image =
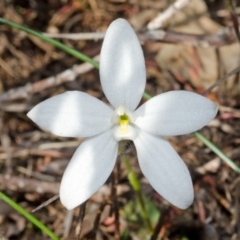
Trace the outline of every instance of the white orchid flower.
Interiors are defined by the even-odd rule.
[[[103,102],[83,92],[77,91],[69,91],[51,98],[39,104],[29,112],[28,116],[43,129],[59,136],[66,137],[87,137],[75,152],[64,173],[60,188],[60,199],[65,208],[72,209],[85,201],[103,185],[113,170],[118,155],[118,142],[122,140],[132,140],[135,145],[141,170],[150,183],[157,192],[172,204],[182,209],[189,207],[193,200],[193,187],[189,172],[185,164],[170,144],[161,136],[170,136],[190,133],[199,129],[210,122],[215,117],[218,108],[215,104],[203,96],[187,91],[171,91],[154,97],[136,109],[142,97],[145,88],[146,80],[145,64],[142,50],[137,37],[129,24],[124,19],[117,19],[109,26],[102,46],[100,62],[100,77],[103,90],[112,107],[110,107]]]

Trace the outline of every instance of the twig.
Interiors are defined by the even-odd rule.
[[[105,35],[105,32],[96,32],[92,33],[64,33],[60,34],[56,33],[43,33],[43,35],[44,35],[51,38],[70,39],[71,40],[94,40],[103,39]]]
[[[64,231],[63,235],[64,239],[68,239],[68,238],[71,228],[73,217],[74,214],[73,209],[71,210],[67,210],[64,221]]]
[[[220,194],[212,187],[208,187],[208,190],[211,195],[220,203],[220,205],[224,207],[229,213],[233,215],[235,214],[235,210],[231,205],[231,203]]]
[[[237,228],[238,236],[238,240],[240,240],[240,185],[238,182],[236,189],[236,216]]]
[[[37,172],[32,171],[32,169],[25,168],[20,166],[18,166],[17,169],[17,171],[21,172],[22,173],[23,173],[29,177],[32,177],[42,181],[46,181],[53,182],[55,181],[55,177],[53,176],[44,174]]]
[[[85,214],[85,212],[87,201],[83,202],[85,203],[82,203],[79,209],[79,214],[78,223],[76,227],[75,234],[77,235],[77,239],[79,240],[81,235],[82,225]]]
[[[182,44],[193,46],[208,47],[214,46],[217,47],[231,44],[236,41],[236,35],[233,28],[231,27],[224,27],[216,34],[209,35],[203,34],[189,34],[176,32],[172,31],[156,30],[150,30],[145,32],[144,34],[140,35],[140,38],[144,41],[148,40],[148,39],[165,43]]]
[[[7,175],[8,174],[4,175],[0,174],[0,190],[9,189],[22,192],[36,192],[40,194],[44,194],[48,193],[53,194],[58,194],[59,190],[60,184],[56,182],[47,182],[39,181],[34,179],[30,179],[19,177]]]
[[[119,219],[119,208],[117,194],[118,177],[119,167],[119,162],[118,160],[116,166],[112,174],[112,191],[111,196],[113,204],[112,206],[115,218],[115,226],[116,230],[115,235],[115,239],[119,239],[120,237]]]
[[[216,34],[207,35],[205,34],[190,34],[171,31],[159,30],[148,30],[142,33],[139,33],[138,36],[141,41],[150,41],[148,40],[159,41],[165,43],[171,43],[175,44],[179,43],[187,45],[195,46],[208,47],[214,46],[217,47],[226,45],[231,44],[236,41],[236,35],[234,30],[233,27],[224,27]],[[69,33],[67,34],[59,34],[55,35],[55,34],[52,35],[61,38],[66,38],[76,40],[81,40],[81,36],[80,34],[78,39],[78,34]],[[104,36],[105,32],[101,32],[102,36]],[[85,33],[88,34],[92,34],[90,33]]]
[[[99,210],[98,209],[96,217],[95,219],[93,228],[91,236],[90,240],[91,239],[96,239],[96,236],[98,228],[101,218],[102,213],[105,207],[108,203],[104,202],[102,203],[101,204]]]
[[[12,156],[11,145],[11,141],[7,133],[8,131],[8,130],[7,126],[4,126],[3,115],[4,115],[2,111],[0,111],[0,140],[4,153],[6,156],[5,167],[6,165],[6,174],[11,174],[12,172]]]
[[[159,217],[158,222],[150,239],[151,240],[157,240],[160,230],[164,222],[165,215],[167,214],[168,210],[168,208],[164,208],[160,211],[161,213]]]
[[[22,98],[25,99],[29,98],[29,95],[40,92],[50,87],[54,87],[60,85],[65,82],[67,82],[74,81],[77,76],[81,74],[85,73],[93,69],[94,67],[89,63],[84,63],[79,65],[78,65],[66,70],[59,74],[42,80],[35,83],[29,83],[22,87],[12,89],[6,92],[7,93],[0,94],[0,102],[3,101],[8,101],[20,99]],[[99,55],[93,58],[98,61],[99,57]]]
[[[58,194],[48,200],[44,202],[36,208],[31,211],[34,212],[35,212],[48,205],[59,198],[59,195]]]
[[[12,158],[25,157],[30,156],[28,155],[43,156],[49,156],[53,158],[58,158],[69,157],[70,155],[71,154],[61,152],[57,150],[51,150],[31,149],[25,149],[17,150],[13,148],[13,150],[11,147],[10,151],[14,150],[13,155],[12,153]],[[4,160],[7,159],[8,156],[7,153],[0,153],[0,160]]]
[[[190,0],[176,0],[173,4],[168,7],[164,12],[158,14],[158,16],[149,23],[148,22],[147,28],[150,30],[161,28],[164,22],[172,17],[175,13],[183,8],[189,4]]]
[[[20,113],[28,111],[32,108],[32,105],[28,103],[3,103],[5,104],[0,104],[0,110],[6,112],[22,112]],[[1,99],[0,101],[1,103]]]
[[[240,66],[234,69],[228,73],[223,77],[217,81],[217,82],[212,85],[202,93],[202,95],[206,95],[207,94],[211,91],[212,91],[212,89],[221,84],[231,76],[239,72],[240,70]]]
[[[83,141],[83,139],[79,139],[72,141],[56,142],[48,142],[40,144],[38,147],[39,150],[46,150],[51,149],[51,150],[55,149],[70,148],[75,148],[79,146]]]
[[[11,175],[12,171],[12,158],[11,145],[11,141],[7,133],[7,128],[5,127],[1,134],[1,143],[3,148],[6,155],[6,159],[5,163],[6,169],[6,174],[7,174]]]
[[[230,14],[233,24],[234,29],[236,33],[236,35],[238,39],[239,42],[240,40],[240,35],[239,28],[238,17],[236,13],[234,5],[232,0],[227,0],[229,9],[230,9]]]

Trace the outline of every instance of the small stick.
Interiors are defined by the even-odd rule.
[[[240,240],[240,185],[238,182],[236,189],[236,216],[237,228],[238,236],[238,240]]]
[[[73,219],[73,215],[74,215],[73,209],[71,210],[67,210],[65,217],[64,224],[64,230],[63,237],[64,239],[68,239],[69,234],[70,232]]]
[[[168,7],[164,12],[157,14],[159,15],[155,18],[149,23],[148,22],[147,28],[150,30],[161,28],[164,22],[172,17],[175,13],[183,8],[189,4],[190,0],[176,0],[173,4]]]
[[[118,173],[120,160],[119,162],[118,160],[115,168],[112,174],[112,193],[111,195],[113,204],[113,208],[115,219],[115,224],[116,230],[115,235],[115,239],[119,239],[120,237],[119,219],[119,208],[117,196],[117,188],[116,188],[118,184]]]
[[[82,63],[84,64],[77,65],[58,74],[42,80],[35,83],[29,83],[22,87],[17,88],[13,89],[10,90],[5,93],[0,94],[0,102],[3,101],[8,101],[20,99],[22,98],[25,99],[29,98],[29,95],[33,94],[38,93],[48,88],[60,85],[65,82],[75,81],[76,76],[85,73],[93,69],[94,67],[89,63]],[[95,60],[99,59],[99,55],[94,57]]]
[[[36,208],[32,210],[32,213],[35,212],[48,205],[59,198],[59,195],[55,195],[55,196],[44,202]]]
[[[44,33],[42,34],[48,37],[55,38],[65,39],[76,40],[96,40],[103,39],[105,35],[105,32],[91,32],[89,33],[61,33],[63,34],[55,33]]]
[[[53,182],[41,181],[35,179],[23,178],[24,177],[11,176],[7,174],[4,175],[0,174],[0,190],[9,189],[21,192],[35,192],[40,194],[44,194],[48,193],[53,194],[58,194],[60,186],[61,185],[57,182]]]
[[[206,95],[207,94],[211,91],[212,91],[212,89],[221,84],[231,76],[239,72],[240,70],[240,66],[238,66],[238,67],[234,69],[228,73],[212,85],[202,93],[202,95]]]
[[[233,24],[234,29],[236,33],[236,35],[238,39],[239,42],[240,40],[240,35],[239,28],[238,17],[236,13],[234,5],[232,0],[228,0],[227,3],[228,3],[228,7],[230,10],[230,14]]]
[[[160,211],[161,213],[159,217],[158,222],[150,239],[151,240],[157,240],[159,233],[164,221],[165,215],[167,214],[168,210],[168,208],[164,208]]]
[[[142,41],[152,40],[161,42],[166,43],[179,44],[183,44],[189,46],[198,46],[206,48],[209,47],[213,46],[218,47],[231,44],[235,42],[236,42],[236,34],[234,33],[234,29],[231,27],[224,27],[216,34],[190,34],[171,31],[157,30],[149,30],[140,35],[139,36]]]
[[[178,44],[180,43],[188,46],[192,46],[209,47],[213,46],[217,47],[231,44],[235,42],[236,42],[236,35],[233,27],[224,27],[216,34],[190,34],[172,31],[166,31],[161,29],[155,30],[148,29],[148,30],[138,34],[139,39],[143,42],[151,40],[154,41],[159,41],[165,43],[169,43]],[[71,39],[78,40],[78,36],[75,34],[70,33],[66,34],[59,34],[55,35],[58,36],[62,38],[67,38]],[[103,34],[105,33],[100,33]]]
[[[102,213],[105,207],[108,203],[106,202],[102,202],[104,203],[101,203],[99,210],[98,209],[97,214],[94,222],[94,226],[92,232],[91,238],[89,239],[96,239],[96,235],[98,228],[101,218]]]
[[[86,201],[80,205],[79,212],[78,223],[76,227],[75,234],[77,235],[77,239],[79,240],[80,238],[82,227],[83,220],[85,215],[85,212],[87,201]]]

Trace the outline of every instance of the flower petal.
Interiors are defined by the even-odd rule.
[[[137,151],[140,167],[143,173],[155,190],[163,197],[171,203],[176,206],[182,209],[185,209],[191,205],[193,201],[193,190],[192,181],[188,170],[186,166],[182,160],[170,144],[164,138],[152,135],[140,130],[138,137],[134,141]]]
[[[148,132],[153,134],[169,136],[174,135],[188,134],[201,128],[207,124],[216,116],[218,109],[217,105],[205,97],[198,94],[186,91],[169,91],[171,92],[164,93],[152,98],[140,107],[134,112],[136,119],[135,124],[140,128]]]
[[[85,201],[101,187],[107,179],[111,173],[114,167],[117,158],[118,144],[114,139],[112,135],[112,131],[109,130],[101,134],[90,138],[85,140],[76,151],[73,156],[64,173],[61,184],[60,189],[60,199],[63,205],[70,210],[76,207],[81,204]]]
[[[59,136],[68,137],[86,137],[95,135],[100,133],[110,128],[111,126],[111,118],[113,110],[104,103],[97,99],[85,93],[77,91],[69,91],[46,100],[36,106],[26,115],[30,118],[43,129],[52,133]]]
[[[121,105],[123,105],[131,111],[135,110],[140,101],[143,94],[146,82],[146,75],[145,64],[142,50],[137,37],[131,26],[123,19],[118,19],[112,22],[107,31],[105,37],[102,47],[100,61],[100,78],[104,93],[111,104],[116,108]]]

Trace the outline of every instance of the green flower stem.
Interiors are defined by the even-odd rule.
[[[43,224],[31,214],[29,213],[25,210],[22,207],[12,200],[7,196],[4,193],[0,192],[0,199],[1,199],[11,206],[13,208],[36,226],[48,235],[51,239],[56,240],[60,240],[60,238],[53,233],[50,229]]]
[[[142,210],[143,216],[143,217],[150,232],[153,232],[153,230],[150,219],[147,212],[143,196],[141,189],[141,186],[138,178],[136,173],[134,171],[132,167],[129,162],[128,158],[124,155],[121,158],[121,159],[125,165],[126,168],[128,172],[128,178],[129,182],[134,190],[136,194],[140,204]]]
[[[145,92],[143,94],[143,98],[147,100],[151,99],[152,97],[149,93]]]
[[[234,162],[234,161],[224,154],[219,148],[206,138],[200,133],[199,132],[195,132],[194,135],[200,140],[210,149],[219,157],[230,167],[239,174],[240,174],[240,169]]]
[[[2,18],[0,18],[0,23],[4,24],[16,29],[21,30],[38,38],[60,49],[67,53],[85,62],[87,62],[91,64],[96,68],[99,69],[99,64],[91,58],[72,48],[67,46],[68,45],[63,44],[60,42],[51,38],[47,37],[44,35],[27,27],[25,27],[16,23],[10,21]]]

